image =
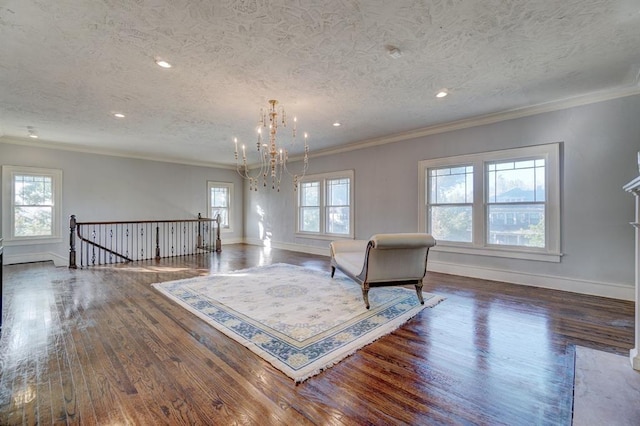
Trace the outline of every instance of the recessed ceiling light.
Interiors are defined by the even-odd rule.
[[[163,68],[165,68],[167,69],[172,67],[172,65],[166,61],[160,59],[156,59],[156,61],[155,61],[157,65]]]
[[[390,47],[389,46],[388,51],[389,56],[393,58],[393,59],[397,59],[401,57],[402,55],[402,53],[400,49],[396,47]]]
[[[31,138],[37,139],[38,137],[37,133],[36,133],[34,128],[32,126],[28,126],[27,128],[28,132],[28,136]]]
[[[337,121],[333,123],[334,128],[335,127],[337,127],[341,126],[341,123]]]
[[[448,95],[448,91],[445,89],[444,89],[440,91],[436,94],[437,99],[438,98],[442,98],[447,96]]]
[[[125,118],[125,115],[121,113],[114,113],[114,115],[113,113],[114,117],[119,118]]]

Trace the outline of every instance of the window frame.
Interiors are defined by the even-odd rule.
[[[234,189],[233,183],[229,182],[211,181],[207,181],[207,217],[211,219],[216,219],[211,217],[212,202],[211,191],[214,188],[223,188],[227,189],[228,193],[227,207],[228,211],[227,215],[228,223],[225,227],[222,223],[220,229],[221,233],[228,233],[233,232],[233,219],[232,215],[233,211]]]
[[[325,239],[353,239],[355,235],[355,208],[354,204],[355,182],[353,169],[344,171],[325,173],[306,176],[299,181],[298,190],[294,192],[295,202],[295,231],[296,236],[304,238]],[[344,234],[327,232],[328,224],[327,212],[330,207],[335,207],[327,204],[327,180],[349,179],[349,213],[349,234]],[[304,231],[300,229],[300,212],[302,207],[301,202],[301,196],[302,192],[301,187],[303,183],[308,183],[311,182],[319,182],[319,220],[320,228],[319,232]]]
[[[434,168],[453,167],[465,165],[473,165],[473,179],[472,238],[471,243],[438,240],[435,251],[542,261],[559,263],[562,255],[561,251],[560,160],[560,142],[540,145],[425,160],[419,161],[419,231],[424,232],[432,232],[428,228],[429,200],[429,170]],[[489,204],[486,196],[488,189],[486,178],[486,164],[504,161],[518,161],[533,158],[545,158],[545,248],[490,244],[488,240],[488,214]]]
[[[54,169],[19,166],[4,165],[2,168],[2,183],[3,217],[3,235],[7,245],[27,245],[59,243],[63,241],[62,236],[62,194],[63,174],[62,170]],[[15,235],[15,176],[24,175],[48,177],[52,179],[52,197],[53,201],[52,212],[52,234],[47,236],[19,236]]]

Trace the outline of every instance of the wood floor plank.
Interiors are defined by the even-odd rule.
[[[56,268],[49,263],[5,266],[3,327],[0,343],[0,424],[155,424],[363,425],[368,424],[539,424],[568,425],[571,421],[574,344],[626,355],[633,342],[635,305],[631,302],[434,273],[427,274],[425,290],[447,298],[435,308],[427,308],[396,331],[363,348],[335,366],[298,385],[262,359],[154,290],[149,284],[281,262],[295,264],[329,272],[328,257],[241,245],[225,246],[223,253],[75,270]]]
[[[136,394],[132,392],[128,380],[124,387],[120,382],[122,374],[118,369],[114,368],[112,351],[107,341],[110,337],[106,327],[102,327],[97,321],[96,324],[82,329],[81,338],[84,344],[92,354],[91,366],[95,384],[91,389],[96,398],[101,400],[106,409],[106,418],[101,416],[97,418],[100,424],[111,422],[113,424],[143,424],[143,421],[154,418],[153,414],[148,411],[142,399],[136,398]]]

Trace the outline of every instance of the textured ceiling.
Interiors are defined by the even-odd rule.
[[[333,148],[467,118],[604,91],[638,88],[640,61],[640,0],[289,0],[54,0],[0,0],[0,135],[0,140],[26,140],[29,125],[39,134],[38,143],[76,145],[80,148],[191,162],[234,163],[233,136],[253,147],[258,112],[272,97],[283,102],[289,116],[297,115],[299,131],[309,131],[311,151]],[[153,63],[157,57],[169,61],[174,67],[166,71]],[[395,60],[387,52],[393,45],[404,53]],[[443,87],[451,94],[440,100],[433,95]],[[114,111],[126,114],[125,119],[114,119]],[[344,124],[337,129],[331,125],[337,119]]]

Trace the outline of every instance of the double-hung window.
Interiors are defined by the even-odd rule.
[[[297,194],[297,233],[306,236],[348,237],[353,238],[354,233],[353,194],[353,171],[345,171],[311,176],[307,176],[300,182]]]
[[[3,166],[3,205],[5,218],[3,233],[7,242],[17,244],[50,243],[61,239],[61,199],[62,171],[60,170],[12,166]]]
[[[560,262],[560,206],[559,143],[529,147],[421,161],[419,166],[420,176],[420,229],[433,235],[438,242],[437,248],[441,251]]]
[[[209,218],[214,219],[220,214],[220,226],[222,231],[228,232],[232,231],[231,208],[233,197],[233,184],[224,182],[214,182],[208,181],[208,196]]]
[[[473,225],[472,221],[473,199],[473,165],[461,165],[452,167],[440,167],[429,169],[429,209],[431,232],[440,238],[449,241],[472,242],[472,233]]]

